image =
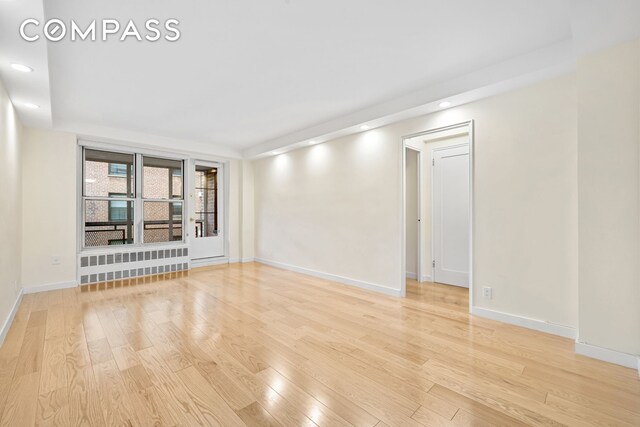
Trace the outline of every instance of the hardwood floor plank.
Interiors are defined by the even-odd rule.
[[[307,393],[354,426],[369,427],[376,425],[380,420],[371,414],[361,407],[351,399],[341,395],[331,388],[307,374],[299,370],[288,362],[283,362],[277,368],[278,373],[303,389]]]
[[[69,414],[68,391],[67,386],[59,389],[40,394],[38,398],[38,404],[35,425],[40,426],[65,426],[70,425]]]
[[[255,402],[237,411],[238,416],[240,417],[246,426],[255,427],[276,427],[281,426],[265,409],[256,402]]]
[[[45,340],[44,347],[44,353],[42,363],[42,371],[40,381],[39,393],[44,394],[62,388],[66,388],[67,384],[66,360],[65,347],[65,339],[63,335]]]
[[[87,344],[89,354],[92,364],[98,364],[106,362],[113,359],[113,354],[111,348],[107,339],[103,338],[92,341],[88,341]]]
[[[39,372],[32,372],[20,376],[16,376],[8,393],[8,397],[0,421],[0,426],[30,426],[35,424],[38,399]]]
[[[0,356],[0,418],[2,414],[7,400],[7,399],[12,382],[13,376],[17,362],[18,357],[16,356],[10,357],[2,355],[4,356]]]
[[[111,426],[116,425],[134,425],[136,418],[133,409],[129,401],[127,391],[125,387],[117,365],[112,359],[105,362],[93,365],[93,372],[96,380],[102,413],[104,419],[107,425]]]
[[[316,424],[320,426],[350,426],[351,424],[335,413],[330,409],[290,381],[286,378],[270,367],[256,374],[270,387],[285,398],[289,403],[303,411],[308,418]]]
[[[151,342],[144,332],[140,330],[138,330],[126,334],[125,336],[130,346],[136,351],[142,350],[148,348],[152,346]]]
[[[188,367],[176,373],[180,379],[191,399],[211,425],[230,426],[242,426],[243,424],[234,411],[230,408],[221,395],[219,395],[205,378],[193,367]]]
[[[110,309],[99,309],[96,313],[106,337],[111,347],[114,348],[122,346],[127,344],[127,341],[122,330],[121,330],[115,317]]]
[[[430,390],[430,393],[447,402],[458,407],[463,410],[473,414],[497,426],[525,426],[528,425],[503,413],[490,407],[462,395],[437,384]]]
[[[120,370],[125,370],[135,366],[140,365],[140,360],[136,352],[129,344],[120,347],[110,348],[114,359],[117,365]]]
[[[157,390],[163,402],[165,402],[175,418],[179,420],[186,425],[203,425],[207,424],[207,417],[203,414],[195,403],[190,397],[177,374],[170,370],[159,354],[152,346],[138,352],[140,358],[152,384]]]
[[[411,418],[417,421],[425,426],[432,427],[449,427],[453,425],[453,422],[449,419],[440,415],[437,413],[432,411],[427,408],[420,406],[412,416]]]
[[[226,375],[240,382],[252,395],[255,400],[263,407],[279,422],[284,425],[292,425],[312,427],[316,425],[310,418],[306,416],[303,410],[295,404],[296,401],[290,402],[284,396],[264,382],[260,377],[255,375],[233,356],[220,349],[209,347],[212,355],[215,359],[220,369],[224,371]]]
[[[27,375],[35,372],[39,372],[42,368],[42,362],[44,354],[44,341],[46,330],[45,323],[39,323],[31,327],[27,326],[24,336],[24,338],[18,358],[17,364],[14,375],[17,376]],[[46,318],[46,311],[45,313],[45,320]]]
[[[588,425],[608,426],[612,425],[621,426],[628,426],[628,427],[640,425],[638,419],[628,420],[624,420],[625,416],[619,413],[615,416],[606,415],[587,407],[553,395],[549,395],[546,401],[546,404],[572,416],[583,424]]]
[[[105,426],[105,422],[100,403],[101,398],[91,366],[72,371],[69,380],[69,415],[70,425]]]
[[[64,307],[62,303],[58,303],[49,307],[47,311],[46,330],[45,335],[45,339],[59,338],[64,337]]]

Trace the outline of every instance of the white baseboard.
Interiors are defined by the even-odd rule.
[[[417,273],[411,272],[406,272],[406,278],[416,280],[418,280],[417,275]],[[432,281],[431,280],[431,276],[429,275],[422,275],[419,281],[420,282]]]
[[[275,261],[267,260],[259,258],[255,258],[255,262],[257,262],[275,267],[308,275],[344,284],[382,293],[393,296],[402,296],[401,292],[402,291],[354,279],[332,274],[295,266]]]
[[[18,308],[20,305],[23,295],[23,290],[21,289],[11,310],[8,315],[0,332],[0,347],[3,343],[10,328]]]
[[[253,260],[255,259],[251,257],[249,258],[230,258],[229,261],[230,265],[232,263],[247,263],[255,261]]]
[[[48,291],[78,287],[78,282],[74,280],[74,281],[63,282],[47,284],[25,287],[23,289],[23,294],[29,294]]]
[[[227,264],[233,262],[229,258],[225,257],[216,257],[212,258],[192,259],[190,261],[190,268],[193,268],[209,266]]]
[[[636,355],[628,354],[605,348],[577,341],[576,340],[575,349],[575,353],[585,356],[611,363],[638,370],[639,375],[640,373],[640,357]]]
[[[574,328],[562,325],[551,323],[544,321],[506,313],[478,307],[473,306],[471,310],[471,314],[514,325],[519,326],[567,338],[576,339],[577,333],[576,329]]]

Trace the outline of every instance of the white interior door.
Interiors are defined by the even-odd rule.
[[[449,284],[469,288],[469,254],[470,230],[469,145],[451,147],[433,150],[433,210],[434,282]]]
[[[190,216],[189,225],[191,259],[196,260],[224,256],[224,200],[223,164],[195,161],[191,167],[192,182],[190,196]]]

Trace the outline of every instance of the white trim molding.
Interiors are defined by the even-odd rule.
[[[432,282],[432,276],[430,275],[422,275],[420,282]]]
[[[336,275],[329,273],[321,272],[301,267],[291,265],[275,261],[268,260],[260,258],[255,258],[255,262],[257,262],[274,267],[283,269],[316,277],[323,279],[332,281],[347,285],[377,292],[392,296],[398,297],[402,296],[400,289],[394,289],[379,285],[359,280]]]
[[[626,367],[628,368],[637,369],[640,375],[640,356],[621,352],[589,344],[582,342],[576,341],[575,346],[576,355],[577,354]]]
[[[256,260],[252,257],[248,257],[246,258],[229,258],[229,263],[248,263],[253,262]]]
[[[572,327],[556,324],[541,320],[533,319],[525,317],[474,306],[471,310],[471,314],[490,319],[543,332],[571,339],[576,339],[577,334],[577,330]]]
[[[47,284],[25,287],[22,289],[23,294],[30,294],[49,291],[62,289],[73,288],[78,286],[78,282],[74,280],[72,281],[62,282]]]
[[[417,274],[414,272],[408,272],[407,270],[406,274],[406,278],[410,279],[417,280]]]
[[[7,317],[1,330],[0,331],[0,347],[3,343],[13,322],[16,313],[19,307],[24,293],[22,288],[18,294],[13,306]]]
[[[212,266],[217,265],[228,264],[234,262],[227,257],[214,257],[210,258],[191,259],[190,264],[190,269],[201,267]]]

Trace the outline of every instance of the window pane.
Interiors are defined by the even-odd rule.
[[[196,237],[210,237],[218,235],[217,194],[217,168],[197,166],[195,176],[196,203],[195,210],[196,218],[195,233]]]
[[[183,191],[182,166],[183,162],[179,160],[172,160],[156,158],[145,156],[143,158],[143,197],[149,199],[182,199]]]
[[[84,206],[85,218],[84,237],[85,247],[103,246],[129,244],[133,244],[133,201],[121,200],[108,201],[104,200],[86,200]]]
[[[183,241],[182,218],[183,205],[182,202],[144,202],[144,224],[143,239],[145,243],[179,241]]]
[[[84,180],[84,195],[88,197],[106,197],[111,193],[115,193],[130,197],[132,198],[135,190],[134,175],[134,155],[130,154],[115,153],[97,150],[85,149]]]

